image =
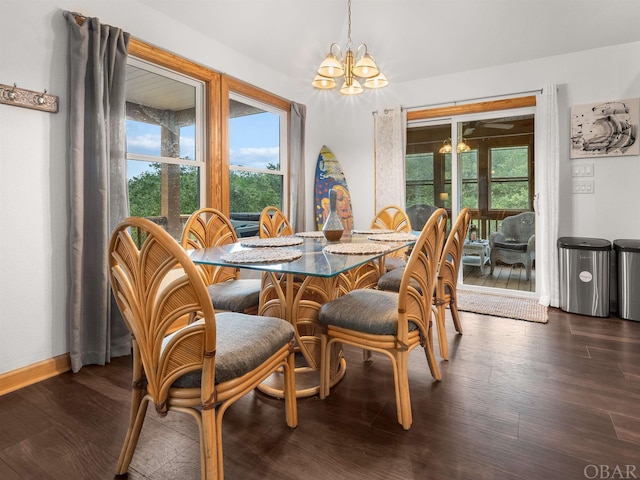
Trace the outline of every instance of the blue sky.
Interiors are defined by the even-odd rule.
[[[229,133],[230,159],[232,165],[240,165],[248,167],[265,168],[268,163],[279,164],[279,116],[268,112],[264,113],[233,118],[230,123]],[[143,154],[156,156],[160,156],[160,127],[139,122],[127,121],[127,149],[129,153]],[[180,158],[195,158],[195,150],[194,127],[182,127],[180,134]],[[128,161],[128,179],[132,179],[147,168],[147,162]]]

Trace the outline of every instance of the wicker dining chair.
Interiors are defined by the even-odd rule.
[[[351,345],[383,354],[390,359],[393,371],[398,422],[407,430],[412,426],[412,416],[409,389],[408,359],[410,351],[420,345],[424,348],[430,372],[437,381],[442,378],[434,355],[432,325],[436,313],[431,294],[435,288],[438,265],[442,250],[447,219],[446,210],[439,208],[424,226],[405,266],[399,293],[372,289],[357,289],[325,304],[319,309],[318,320],[324,329],[321,341],[321,376],[320,397],[325,398],[330,393],[329,374],[331,348],[335,342]]]
[[[440,260],[437,281],[433,300],[437,310],[437,318],[438,342],[440,354],[444,359],[448,359],[448,346],[445,323],[446,307],[449,307],[456,331],[462,334],[462,327],[457,306],[457,291],[458,275],[461,264],[464,244],[471,217],[468,208],[462,208],[445,242]],[[394,291],[399,291],[403,272],[399,269],[387,273],[380,277],[378,284],[379,290]]]
[[[371,229],[393,230],[399,232],[411,232],[412,228],[410,219],[406,212],[401,207],[394,205],[389,205],[380,210],[374,218],[371,224]],[[406,264],[407,249],[402,249],[385,256],[385,270],[390,271],[397,268],[404,267]]]
[[[281,210],[274,206],[267,206],[262,210],[259,221],[259,234],[260,238],[270,238],[291,235],[295,233],[287,217]]]
[[[199,264],[198,266],[201,270],[211,298],[216,311],[229,311],[249,313],[257,313],[259,302],[261,283],[260,278],[240,278],[240,270],[236,268]],[[184,226],[181,241],[183,248],[187,249],[196,249],[236,243],[238,238],[231,222],[222,212],[213,208],[202,208],[192,213]]]
[[[153,403],[158,414],[163,417],[172,411],[186,413],[195,418],[200,431],[201,477],[208,480],[223,479],[222,417],[231,404],[255,388],[274,372],[284,372],[284,403],[287,426],[297,427],[297,406],[295,392],[293,326],[282,319],[231,312],[216,314],[201,274],[182,247],[161,227],[144,218],[128,218],[115,228],[110,241],[109,270],[112,291],[132,337],[133,383],[131,409],[128,428],[117,466],[116,478],[125,478],[139,439],[149,401]],[[130,229],[141,233],[144,243],[138,248],[130,235]],[[194,315],[199,319],[175,330],[175,325]]]

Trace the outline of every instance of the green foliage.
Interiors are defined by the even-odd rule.
[[[149,163],[149,170],[143,172],[139,175],[132,178],[128,181],[130,212],[132,216],[148,217],[161,216],[161,208],[162,163]],[[199,177],[199,171],[198,167],[180,166],[180,199],[180,213],[188,215],[200,207]]]
[[[282,209],[282,195],[283,187],[282,182],[283,177],[279,175],[240,171],[231,171],[230,178],[230,194],[231,212],[261,212],[264,207],[272,205]],[[276,170],[275,166],[271,164],[267,167],[271,170]]]
[[[528,147],[524,146],[491,149],[491,172],[489,176],[491,188],[489,194],[491,210],[525,210],[529,209],[528,186]],[[420,204],[435,205],[435,198],[436,192],[434,171],[438,168],[433,153],[423,153],[406,155],[406,205]],[[478,181],[479,176],[478,155],[476,150],[459,154],[461,174],[461,201],[462,207],[479,208],[478,201],[479,192]],[[450,207],[451,193],[451,154],[445,154],[444,159],[444,168],[445,184],[437,190],[449,193],[449,199],[443,202],[446,207]]]
[[[265,206],[272,205],[282,208],[282,175],[270,174],[239,171],[232,171],[230,177],[231,201],[231,212],[260,212]],[[130,210],[131,216],[150,217],[161,216],[161,190],[163,170],[161,163],[149,163],[149,169],[130,179],[128,183]],[[199,171],[198,167],[180,166],[180,186],[179,191],[180,213],[187,216],[200,207]],[[277,170],[276,166],[269,164],[267,168],[271,170]],[[176,166],[169,166],[170,170]],[[164,174],[168,174],[165,167]]]

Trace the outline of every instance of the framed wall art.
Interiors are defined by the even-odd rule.
[[[640,122],[640,98],[633,99],[621,100],[574,106],[571,107],[571,158],[600,157],[611,156],[640,155],[640,145],[637,135]]]

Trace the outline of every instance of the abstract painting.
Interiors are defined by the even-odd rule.
[[[587,105],[571,106],[571,158],[600,157],[609,156],[640,155],[640,144],[638,138],[638,126],[640,122],[640,99],[631,99],[596,103]]]

